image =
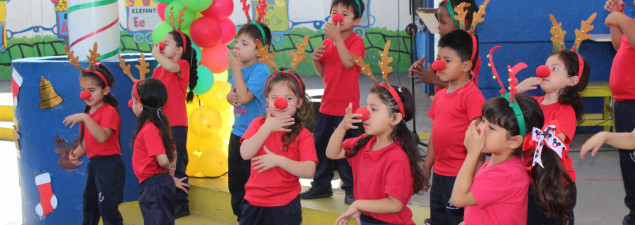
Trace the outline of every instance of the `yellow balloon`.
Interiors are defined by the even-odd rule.
[[[186,171],[186,175],[190,176],[194,176],[200,169],[199,165],[200,159],[199,153],[197,152],[193,152],[192,154],[188,154],[189,161],[185,173]]]
[[[194,133],[200,137],[204,137],[213,135],[218,133],[222,126],[222,118],[219,112],[214,108],[210,106],[202,106],[193,111],[190,117],[189,122],[189,128],[191,128]]]
[[[202,95],[198,95],[202,103],[207,106],[212,106],[220,111],[228,110],[232,106],[227,101],[226,95],[231,91],[231,84],[223,81],[216,81],[208,92]]]
[[[195,95],[192,102],[188,103],[186,101],[186,106],[187,114],[188,118],[194,110],[201,106],[202,106],[202,102],[200,101],[199,97]]]
[[[200,149],[197,147],[201,145],[200,144],[201,138],[192,131],[192,129],[190,129],[188,130],[187,139],[187,145],[186,145],[188,153],[192,153]]]
[[[228,71],[226,70],[220,73],[217,73],[213,74],[214,78],[214,81],[228,81]]]
[[[201,149],[203,153],[204,152],[210,149],[218,150],[222,148],[223,144],[223,139],[217,134],[218,135],[207,136],[209,137],[200,138],[198,149]]]
[[[228,161],[227,160],[227,156],[224,152],[219,149],[210,149],[203,152],[200,157],[199,162],[199,166],[200,170],[205,176],[210,177],[217,177],[222,175],[226,173],[228,169],[227,165]]]

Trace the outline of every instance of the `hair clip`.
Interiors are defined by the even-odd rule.
[[[544,168],[541,157],[542,153],[543,146],[546,146],[555,152],[562,160],[562,153],[569,151],[565,143],[556,135],[556,131],[557,127],[554,125],[547,125],[542,130],[533,126],[532,133],[532,141],[536,142],[536,150],[533,157],[533,162],[531,166],[532,167],[537,164]]]
[[[516,88],[516,84],[518,84],[518,79],[514,76],[521,70],[528,67],[525,63],[521,62],[512,67],[508,65],[509,79],[508,78],[509,86],[508,91],[504,86],[499,75],[496,70],[494,65],[492,53],[501,46],[494,46],[486,57],[490,60],[488,66],[492,68],[493,78],[497,80],[501,88],[500,92],[502,97],[506,99],[509,103],[509,105],[513,110],[517,119],[519,130],[520,135],[524,137],[526,134],[526,129],[524,117],[521,109],[518,103],[515,99],[515,95],[519,92]]]
[[[579,64],[579,68],[577,76],[580,78],[583,72],[584,66],[584,61],[579,52],[579,47],[582,41],[589,39],[591,36],[588,32],[594,29],[594,25],[591,25],[597,14],[598,13],[594,13],[585,21],[584,19],[581,23],[581,28],[574,31],[576,36],[575,41],[571,49],[572,52],[576,53],[578,60]],[[566,35],[566,31],[562,29],[562,23],[557,22],[553,14],[550,14],[550,19],[552,23],[552,27],[550,28],[550,32],[552,36],[551,39],[555,51],[561,51],[565,49],[564,36]]]

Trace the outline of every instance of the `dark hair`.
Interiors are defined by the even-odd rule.
[[[469,61],[472,56],[473,44],[471,36],[468,32],[460,29],[453,31],[442,36],[438,42],[438,47],[447,47],[457,52],[457,53],[462,61]],[[479,36],[475,35],[477,42],[476,53],[474,58],[472,61],[472,66],[471,71],[476,67],[476,63],[479,49],[478,42],[478,37]]]
[[[112,93],[112,88],[115,83],[114,77],[110,71],[106,66],[102,64],[98,64],[93,67],[94,70],[102,74],[108,83],[108,86],[111,88],[108,94],[104,96],[103,101],[108,104],[112,106],[113,108],[118,109],[118,101],[116,97]],[[86,71],[81,73],[80,78],[90,78],[94,80],[97,84],[97,85],[103,89],[107,86],[100,77],[96,73]],[[80,139],[83,139],[84,135],[83,122],[80,126]],[[91,107],[87,105],[85,107],[84,113],[88,113]]]
[[[332,10],[333,7],[337,5],[341,5],[348,8],[352,8],[353,10],[355,20],[356,19],[361,17],[365,9],[365,4],[364,6],[363,0],[357,0],[359,1],[353,0],[333,0],[330,8],[329,13],[329,15]],[[359,2],[359,8],[357,4],[357,3]],[[360,11],[361,8],[361,13]]]
[[[138,118],[135,132],[132,136],[131,145],[133,145],[138,133],[147,122],[153,123],[160,131],[164,148],[169,161],[172,162],[176,155],[174,141],[168,119],[164,113],[160,108],[166,104],[168,96],[166,87],[160,80],[153,78],[149,78],[140,81],[137,87],[138,94],[140,99],[137,99],[143,104],[143,109]],[[136,98],[135,93],[131,93],[133,98]]]
[[[423,189],[423,173],[422,169],[419,165],[421,158],[416,137],[414,135],[407,127],[406,122],[412,119],[415,114],[415,106],[412,94],[407,88],[403,87],[393,86],[397,90],[401,89],[402,90],[397,92],[402,101],[404,109],[404,113],[403,118],[400,123],[395,126],[391,134],[394,141],[400,141],[401,147],[408,156],[411,170],[414,180],[413,185],[415,194]],[[376,94],[383,103],[386,104],[392,113],[399,113],[400,111],[396,102],[390,93],[386,88],[376,86],[370,89],[370,94]],[[349,158],[357,154],[361,148],[363,148],[373,136],[369,135],[358,140],[354,145],[351,152],[345,156]]]
[[[189,85],[189,90],[186,96],[187,103],[192,102],[194,95],[193,91],[197,85],[198,80],[197,69],[198,62],[197,61],[197,55],[196,51],[192,47],[192,42],[187,34],[183,33],[183,37],[185,37],[185,41],[186,47],[185,51],[183,54],[181,59],[186,60],[189,64],[190,68]],[[170,33],[173,37],[176,43],[176,46],[183,47],[183,39],[178,31],[171,31]]]
[[[579,80],[577,84],[573,86],[567,86],[561,89],[558,96],[558,102],[562,104],[568,104],[572,106],[574,110],[576,117],[577,121],[580,122],[583,120],[584,108],[581,95],[580,93],[585,89],[589,82],[590,74],[590,66],[588,62],[582,57],[584,64],[583,71]],[[578,58],[576,53],[568,49],[564,49],[561,51],[552,52],[551,56],[558,56],[562,61],[565,66],[566,71],[569,77],[577,76],[579,72],[579,63]]]
[[[241,25],[236,35],[236,37],[237,37],[243,34],[247,34],[248,35],[255,40],[260,40],[264,46],[266,42],[266,44],[271,44],[272,35],[269,27],[263,23],[259,23],[259,24],[262,28],[264,32],[265,37],[264,37],[266,41],[263,41],[263,38],[262,33],[258,27],[254,24],[250,23],[246,23],[246,24]]]
[[[461,3],[465,2],[470,4],[471,5],[465,8],[467,12],[465,19],[465,29],[470,29],[472,20],[473,18],[473,13],[478,11],[479,8],[475,0],[451,0],[450,3],[453,11],[455,7],[456,7]],[[441,1],[438,6],[440,8],[447,8],[447,7],[444,1]],[[461,29],[459,28],[457,27],[457,29]]]
[[[287,152],[289,144],[296,140],[301,130],[305,127],[304,124],[311,116],[312,108],[311,103],[308,96],[305,91],[306,89],[306,85],[298,75],[294,75],[299,79],[297,80],[292,76],[284,72],[279,72],[268,77],[268,84],[266,88],[266,93],[270,93],[273,86],[278,83],[282,82],[286,83],[289,88],[295,93],[298,98],[303,100],[302,105],[298,108],[293,116],[295,123],[288,127],[292,132],[285,132],[282,137],[283,147],[283,151]],[[280,71],[286,70],[286,68],[279,68]]]

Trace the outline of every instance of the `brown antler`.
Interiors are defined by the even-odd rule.
[[[70,64],[75,66],[81,71],[83,71],[83,69],[80,65],[78,60],[79,58],[79,57],[74,56],[74,51],[70,51],[66,45],[64,45],[64,49],[67,53],[68,54],[67,58],[69,59],[70,63]]]
[[[172,27],[175,28],[175,19],[172,11],[170,10],[169,20],[168,24]]]
[[[273,70],[277,70],[278,69],[277,65],[275,61],[275,56],[276,52],[269,52],[269,45],[263,46],[261,41],[257,39],[255,40],[257,47],[257,56],[260,57],[258,61],[262,63],[265,63],[269,65]]]
[[[96,65],[95,64],[100,62],[101,60],[98,58],[101,56],[97,51],[98,47],[98,43],[96,42],[95,42],[92,50],[89,50],[90,54],[87,58],[89,63],[89,68],[93,69],[92,68]]]
[[[288,53],[292,56],[291,68],[294,70],[298,70],[297,66],[302,62],[308,59],[304,56],[305,52],[305,48],[308,43],[309,37],[308,35],[305,35],[301,44],[296,43],[296,48],[297,48],[296,52],[292,52]]]
[[[130,78],[133,83],[137,81],[137,79],[133,77],[130,71],[130,65],[126,65],[124,60],[122,58],[120,54],[119,56],[119,65],[121,68],[124,74],[125,74]]]
[[[486,14],[485,9],[490,0],[485,0],[485,1],[479,8],[478,12],[474,12],[472,21],[471,26],[472,33],[478,23],[480,23],[484,21],[484,19],[482,16]]]
[[[145,57],[143,53],[141,53],[141,57],[138,61],[139,63],[140,64],[135,66],[139,71],[140,76],[140,80],[141,80],[145,79],[145,75],[150,72],[149,67],[149,63],[146,62]]]
[[[551,13],[550,15],[550,19],[553,25],[550,30],[551,36],[552,34],[551,40],[554,46],[554,51],[559,51],[564,48],[564,36],[566,35],[566,31],[564,31],[561,26],[562,22],[558,23],[555,18]]]
[[[371,69],[369,65],[364,63],[364,59],[362,57],[358,56],[353,53],[349,51],[348,54],[355,58],[355,62],[357,66],[361,67],[361,72],[366,75],[370,77],[375,83],[379,83],[372,73]]]
[[[591,25],[597,14],[598,13],[593,13],[585,22],[584,19],[581,23],[581,26],[580,30],[576,29],[575,32],[576,38],[574,44],[574,48],[580,49],[579,48],[579,47],[582,41],[591,38],[591,34],[586,33],[594,29],[594,25]]]
[[[188,7],[187,6],[183,7],[180,11],[179,9],[179,13],[177,17],[178,27],[179,31],[181,29],[181,25],[184,20],[183,18],[185,10],[187,10]],[[176,27],[173,28],[176,29]]]
[[[387,82],[387,77],[389,73],[393,71],[393,67],[387,66],[393,61],[393,57],[388,57],[389,50],[391,42],[392,41],[388,40],[385,45],[383,52],[379,54],[381,59],[379,65],[382,72],[382,77],[385,82]]]
[[[459,28],[461,29],[465,29],[465,18],[467,14],[467,10],[465,8],[470,6],[471,4],[469,3],[463,2],[454,8],[455,14],[454,18],[459,22],[460,26]]]

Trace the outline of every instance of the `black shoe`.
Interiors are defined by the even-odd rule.
[[[179,206],[175,206],[175,211],[174,215],[175,219],[176,219],[190,215],[189,207]]]
[[[427,225],[431,225],[431,220],[432,219],[428,218],[424,220],[424,224]]]
[[[300,193],[299,195],[301,199],[310,199],[327,198],[332,196],[333,194],[332,189],[320,189],[313,187],[310,188],[310,189]]]
[[[349,205],[352,204],[355,200],[354,196],[354,192],[352,191],[346,191],[345,194],[345,198],[344,200],[345,204]]]

